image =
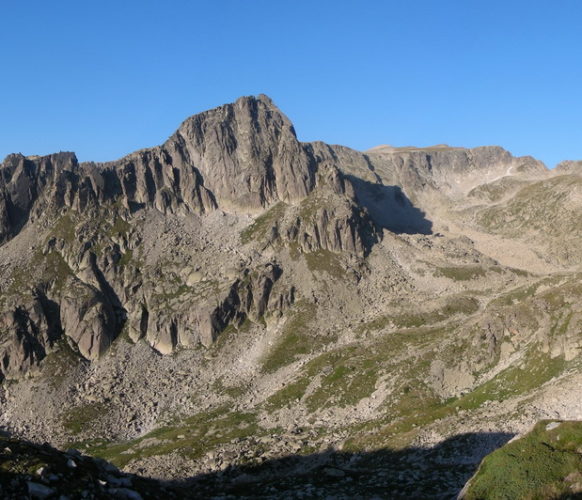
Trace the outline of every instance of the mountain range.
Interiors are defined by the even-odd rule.
[[[59,452],[33,443],[75,449],[113,464],[117,480],[78,486],[89,495],[152,495],[213,497],[224,491],[240,497],[445,498],[457,496],[487,453],[528,432],[537,421],[582,420],[581,355],[582,162],[564,162],[551,170],[533,157],[515,157],[501,147],[378,147],[362,152],[342,146],[299,141],[290,121],[267,96],[247,97],[188,118],[164,144],[107,163],[79,162],[72,152],[41,156],[9,155],[0,166],[0,424],[13,448],[56,457]],[[14,496],[44,485],[47,498],[61,491],[47,479],[48,462],[43,471],[10,469]],[[560,480],[556,495],[575,491],[577,480]],[[66,459],[84,463],[96,478],[91,459],[69,451]]]

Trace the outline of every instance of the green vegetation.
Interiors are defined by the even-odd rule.
[[[131,250],[127,250],[126,252],[122,254],[122,256],[118,262],[118,265],[123,267],[128,266],[131,262],[133,258],[133,251]]]
[[[53,226],[51,232],[52,236],[62,239],[67,243],[72,243],[75,239],[76,235],[75,233],[75,229],[77,222],[73,217],[73,216],[70,212],[58,218]]]
[[[284,202],[279,202],[264,213],[257,217],[251,225],[242,231],[240,236],[242,244],[246,244],[254,240],[261,240],[267,237],[269,232],[285,214],[287,206]]]
[[[67,279],[75,274],[73,272],[59,252],[50,252],[45,258],[43,264],[44,266],[43,275],[54,282],[55,290],[59,292],[62,291]]]
[[[308,377],[303,377],[298,380],[287,385],[269,398],[266,403],[267,409],[273,411],[284,407],[293,405],[296,401],[301,399],[304,395],[306,390],[309,385],[310,381]]]
[[[2,498],[44,498],[48,495],[38,494],[30,494],[27,485],[28,481],[39,484],[47,484],[46,477],[50,470],[50,487],[53,492],[49,498],[109,498],[116,495],[109,494],[101,487],[107,479],[118,476],[92,460],[85,457],[74,457],[75,467],[71,467],[69,463],[71,456],[46,444],[38,445],[27,441],[0,436],[0,483],[2,487]],[[137,476],[132,476],[132,489],[146,499],[167,497],[168,492],[158,481]],[[96,495],[92,492],[96,490],[100,491]]]
[[[84,221],[81,226],[83,230],[94,233],[96,235],[105,235],[109,237],[120,236],[127,234],[131,228],[130,224],[118,215],[115,215],[113,223],[108,222],[112,214],[108,212],[107,217],[97,217]],[[63,240],[69,244],[73,243],[76,238],[76,227],[80,225],[79,215],[72,211],[69,211],[63,215],[53,224],[50,237],[55,237]]]
[[[321,198],[321,194],[316,190],[313,190],[300,204],[298,217],[303,221],[312,222],[317,213],[320,209],[326,205],[325,200]]]
[[[440,267],[436,269],[435,276],[442,276],[455,281],[466,281],[476,279],[485,276],[487,271],[486,269],[480,266],[460,266],[456,267]]]
[[[45,256],[38,249],[32,257],[30,264],[46,283],[52,283],[56,292],[60,293],[62,290],[68,277],[74,274],[59,252],[51,251]],[[31,285],[30,272],[30,266],[25,267],[15,267],[12,272],[7,290],[7,295],[22,295],[29,294]]]
[[[320,386],[307,398],[306,405],[312,411],[321,408],[332,406],[347,406],[356,404],[365,397],[369,397],[374,390],[378,375],[379,364],[376,359],[370,359],[366,357],[365,353],[356,347],[348,347],[343,349],[324,354],[307,364],[306,370],[309,380],[322,373]]]
[[[461,398],[455,404],[461,409],[473,409],[479,407],[486,401],[492,400],[501,401],[505,400],[512,396],[524,394],[539,387],[561,373],[567,368],[568,364],[563,357],[552,358],[548,355],[535,351],[528,354],[521,366],[511,366],[501,372],[495,377]]]
[[[460,411],[478,408],[487,401],[502,401],[513,396],[527,394],[557,376],[570,366],[562,357],[552,359],[549,355],[533,352],[521,366],[508,368],[489,381],[463,396],[443,401],[435,395],[426,382],[430,356],[416,362],[401,378],[400,392],[388,406],[386,419],[365,424],[353,436],[348,442],[347,449],[377,449],[387,446],[407,446],[416,434],[418,428],[455,414]]]
[[[219,378],[215,380],[212,386],[214,392],[218,394],[225,394],[234,399],[236,399],[242,396],[248,392],[248,387],[245,385],[225,385],[223,381],[223,377],[219,377]]]
[[[563,314],[563,316],[558,316],[555,320],[551,326],[550,331],[550,337],[553,338],[559,337],[565,335],[570,325],[572,318],[572,312],[568,312]]]
[[[310,329],[310,324],[316,313],[316,308],[315,304],[304,301],[298,301],[294,306],[294,310],[283,327],[278,341],[263,360],[263,372],[270,373],[274,372],[280,368],[294,362],[298,356],[308,354],[315,351],[324,344],[329,342],[333,339],[315,335]]]
[[[49,353],[43,361],[42,364],[43,373],[51,385],[56,388],[60,387],[68,375],[72,373],[77,365],[82,362],[82,358],[69,344],[67,337],[64,336],[57,341],[53,347],[54,351]]]
[[[195,283],[191,286],[186,285],[176,274],[171,278],[167,272],[167,283],[173,285],[162,290],[159,289],[151,296],[155,304],[163,304],[164,307],[170,310],[174,309],[177,303],[181,303],[202,297],[206,298],[213,296],[218,298],[221,288],[221,283],[216,280],[205,280]]]
[[[224,347],[234,341],[233,336],[246,333],[255,325],[247,316],[240,325],[233,323],[228,324],[223,330],[219,332],[217,337],[212,345],[208,348],[208,352],[211,357],[216,357],[220,355]]]
[[[488,401],[502,401],[516,396],[527,395],[555,377],[559,376],[576,364],[578,360],[566,361],[563,356],[554,357],[542,352],[540,344],[532,344],[519,363],[510,366],[472,391],[459,397],[444,401],[436,395],[429,381],[430,360],[436,359],[456,361],[471,356],[472,341],[479,332],[477,325],[465,339],[456,338],[459,323],[430,329],[415,327],[373,337],[373,343],[368,346],[367,360],[375,361],[379,377],[389,372],[392,386],[392,397],[386,402],[386,418],[365,424],[359,429],[352,429],[352,437],[347,444],[347,449],[376,449],[383,446],[407,446],[416,434],[418,428],[461,411],[473,410]],[[550,338],[563,336],[569,328],[574,316],[566,310],[578,291],[573,282],[546,290],[537,296],[534,303],[527,299],[535,293],[536,287],[531,288],[523,287],[493,302],[494,306],[509,303],[511,307],[503,305],[503,309],[493,309],[492,314],[521,328],[534,332],[539,328],[539,321],[536,316],[542,306],[552,319]],[[381,330],[388,325],[419,325],[421,321],[434,322],[457,311],[470,313],[478,308],[478,303],[465,302],[468,298],[449,305],[445,310],[437,309],[428,313],[401,318],[397,316],[380,318],[361,327],[365,331],[372,329]],[[497,355],[486,362],[480,370],[493,365],[499,360]],[[405,348],[409,356],[399,357]],[[513,301],[524,296],[524,302]]]
[[[381,330],[387,327],[398,328],[415,328],[423,326],[432,325],[448,319],[458,314],[469,315],[473,314],[479,310],[479,303],[475,298],[466,296],[457,296],[449,298],[443,306],[427,312],[409,313],[382,316],[359,326],[358,331],[361,333],[368,331]]]
[[[533,276],[532,273],[529,272],[522,269],[512,267],[508,267],[507,269],[516,275],[522,277],[529,277]]]
[[[308,267],[311,272],[325,272],[335,278],[341,278],[345,276],[345,270],[342,264],[340,255],[334,253],[328,250],[321,249],[314,252],[305,253],[304,256]]]
[[[266,431],[262,430],[258,424],[256,414],[252,413],[232,412],[225,406],[211,411],[203,412],[171,425],[157,429],[140,438],[123,443],[111,444],[102,444],[90,447],[86,452],[110,461],[121,468],[132,460],[151,456],[164,455],[175,452],[185,457],[193,459],[199,458],[209,451],[220,445],[228,443],[234,439],[240,439],[265,435]]]
[[[511,306],[528,298],[534,296],[538,288],[539,284],[534,284],[517,288],[501,295],[496,299],[491,302],[491,305]]]
[[[542,232],[546,235],[557,236],[573,233],[579,233],[580,229],[578,215],[572,208],[569,194],[579,187],[582,182],[578,176],[569,176],[565,175],[526,185],[506,204],[502,206],[494,206],[483,210],[477,214],[477,222],[488,230],[512,236],[534,232]]]
[[[121,236],[127,234],[131,228],[131,225],[127,221],[116,215],[113,224],[108,232],[110,236]]]
[[[472,479],[465,498],[469,500],[478,499],[503,500],[524,499],[577,498],[582,491],[582,424],[578,422],[561,422],[541,421],[525,436],[504,446],[487,456],[483,461],[475,477]]]
[[[577,302],[582,295],[582,285],[579,280],[581,278],[577,275],[574,279],[558,286],[553,287],[540,293],[539,297],[547,303],[552,309],[557,310],[561,308],[570,306],[573,303]]]
[[[7,473],[14,474],[23,474],[35,476],[38,469],[42,467],[46,467],[51,461],[46,459],[48,458],[37,452],[32,453],[28,452],[24,448],[31,446],[18,441],[0,436],[0,444],[5,447],[14,452],[6,456],[0,456],[0,484],[8,484],[13,476],[3,476]]]
[[[64,427],[73,433],[78,434],[81,432],[92,422],[99,419],[107,410],[107,406],[103,403],[90,403],[73,408],[67,411],[63,418],[63,423]]]
[[[412,397],[423,392],[421,380],[425,378],[428,371],[428,364],[420,359],[413,363],[408,362],[405,354],[412,349],[424,349],[438,338],[444,337],[444,331],[440,329],[419,328],[396,332],[374,339],[373,343],[366,345],[359,343],[341,347],[319,354],[307,363],[298,377],[267,400],[267,409],[273,411],[283,406],[294,404],[297,399],[302,399],[310,411],[333,406],[345,407],[356,404],[363,398],[371,396],[375,390],[377,382],[382,375],[389,374],[392,379],[402,381],[402,388]],[[306,390],[312,381],[316,382],[307,396]],[[416,412],[419,408],[411,403],[410,411]],[[396,412],[391,410],[390,417],[396,416]]]
[[[472,189],[468,194],[469,197],[474,197],[486,199],[493,202],[499,201],[513,190],[518,188],[523,185],[526,181],[510,177],[503,177],[495,182],[480,185]]]
[[[56,220],[52,227],[49,235],[47,241],[54,237],[62,240],[68,245],[74,244],[76,240],[91,242],[93,251],[99,256],[102,252],[104,247],[111,243],[111,239],[121,237],[127,234],[131,229],[131,224],[118,215],[116,212],[121,207],[117,204],[102,206],[100,215],[89,218],[81,218],[79,214],[72,210],[70,210]]]

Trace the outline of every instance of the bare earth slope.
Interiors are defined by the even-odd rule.
[[[366,152],[298,140],[290,122],[266,96],[244,98],[187,119],[164,144],[105,164],[79,163],[71,152],[42,157],[8,156],[0,167],[0,426],[17,437],[76,448],[111,461],[126,471],[163,479],[180,479],[209,474],[213,481],[223,480],[217,473],[228,468],[224,481],[266,481],[294,470],[323,471],[348,488],[351,471],[381,469],[383,476],[366,491],[382,496],[455,496],[485,454],[542,418],[582,419],[582,401],[576,396],[581,378],[580,231],[582,174],[573,163],[551,173],[533,157],[516,157],[499,147],[376,148]],[[251,473],[238,467],[264,463],[277,464]],[[264,490],[264,497],[286,495],[283,491]],[[291,465],[285,457],[306,458]],[[299,490],[309,495],[308,481]]]

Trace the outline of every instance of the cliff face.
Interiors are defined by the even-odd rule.
[[[228,211],[257,211],[279,201],[294,203],[304,198],[314,187],[316,166],[297,139],[293,127],[289,121],[265,95],[257,98],[244,98],[211,111],[197,115],[186,120],[164,146],[167,150],[179,152],[186,163],[196,166],[203,179],[204,186],[213,193],[220,207]]]
[[[19,154],[9,155],[4,161],[0,168],[0,241],[4,242],[16,235],[25,224],[39,216],[50,206],[58,208],[65,206],[85,209],[88,194],[86,186],[80,185],[79,169],[76,157],[71,153],[60,153],[40,158],[29,159]]]

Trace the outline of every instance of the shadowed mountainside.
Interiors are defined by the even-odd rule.
[[[64,493],[70,498],[136,498],[136,493],[145,499],[163,496],[167,498],[215,498],[219,496],[231,496],[237,498],[345,498],[454,498],[474,471],[483,457],[509,440],[512,436],[504,433],[494,434],[468,434],[455,436],[432,448],[407,448],[397,451],[387,450],[365,453],[353,453],[330,450],[310,455],[295,455],[267,461],[259,465],[231,467],[217,473],[205,474],[179,481],[159,481],[121,473],[107,462],[81,455],[73,450],[63,453],[47,445],[37,445],[4,437],[0,440],[4,450],[0,454],[0,494],[7,499],[23,498],[32,491],[44,491],[49,499]],[[465,462],[461,466],[455,458],[453,466],[451,457],[465,456]]]
[[[373,221],[381,227],[397,234],[432,234],[432,222],[426,218],[426,214],[412,204],[399,186],[387,186],[380,183],[372,183],[348,174],[347,178],[352,182],[358,201],[369,213]]]

